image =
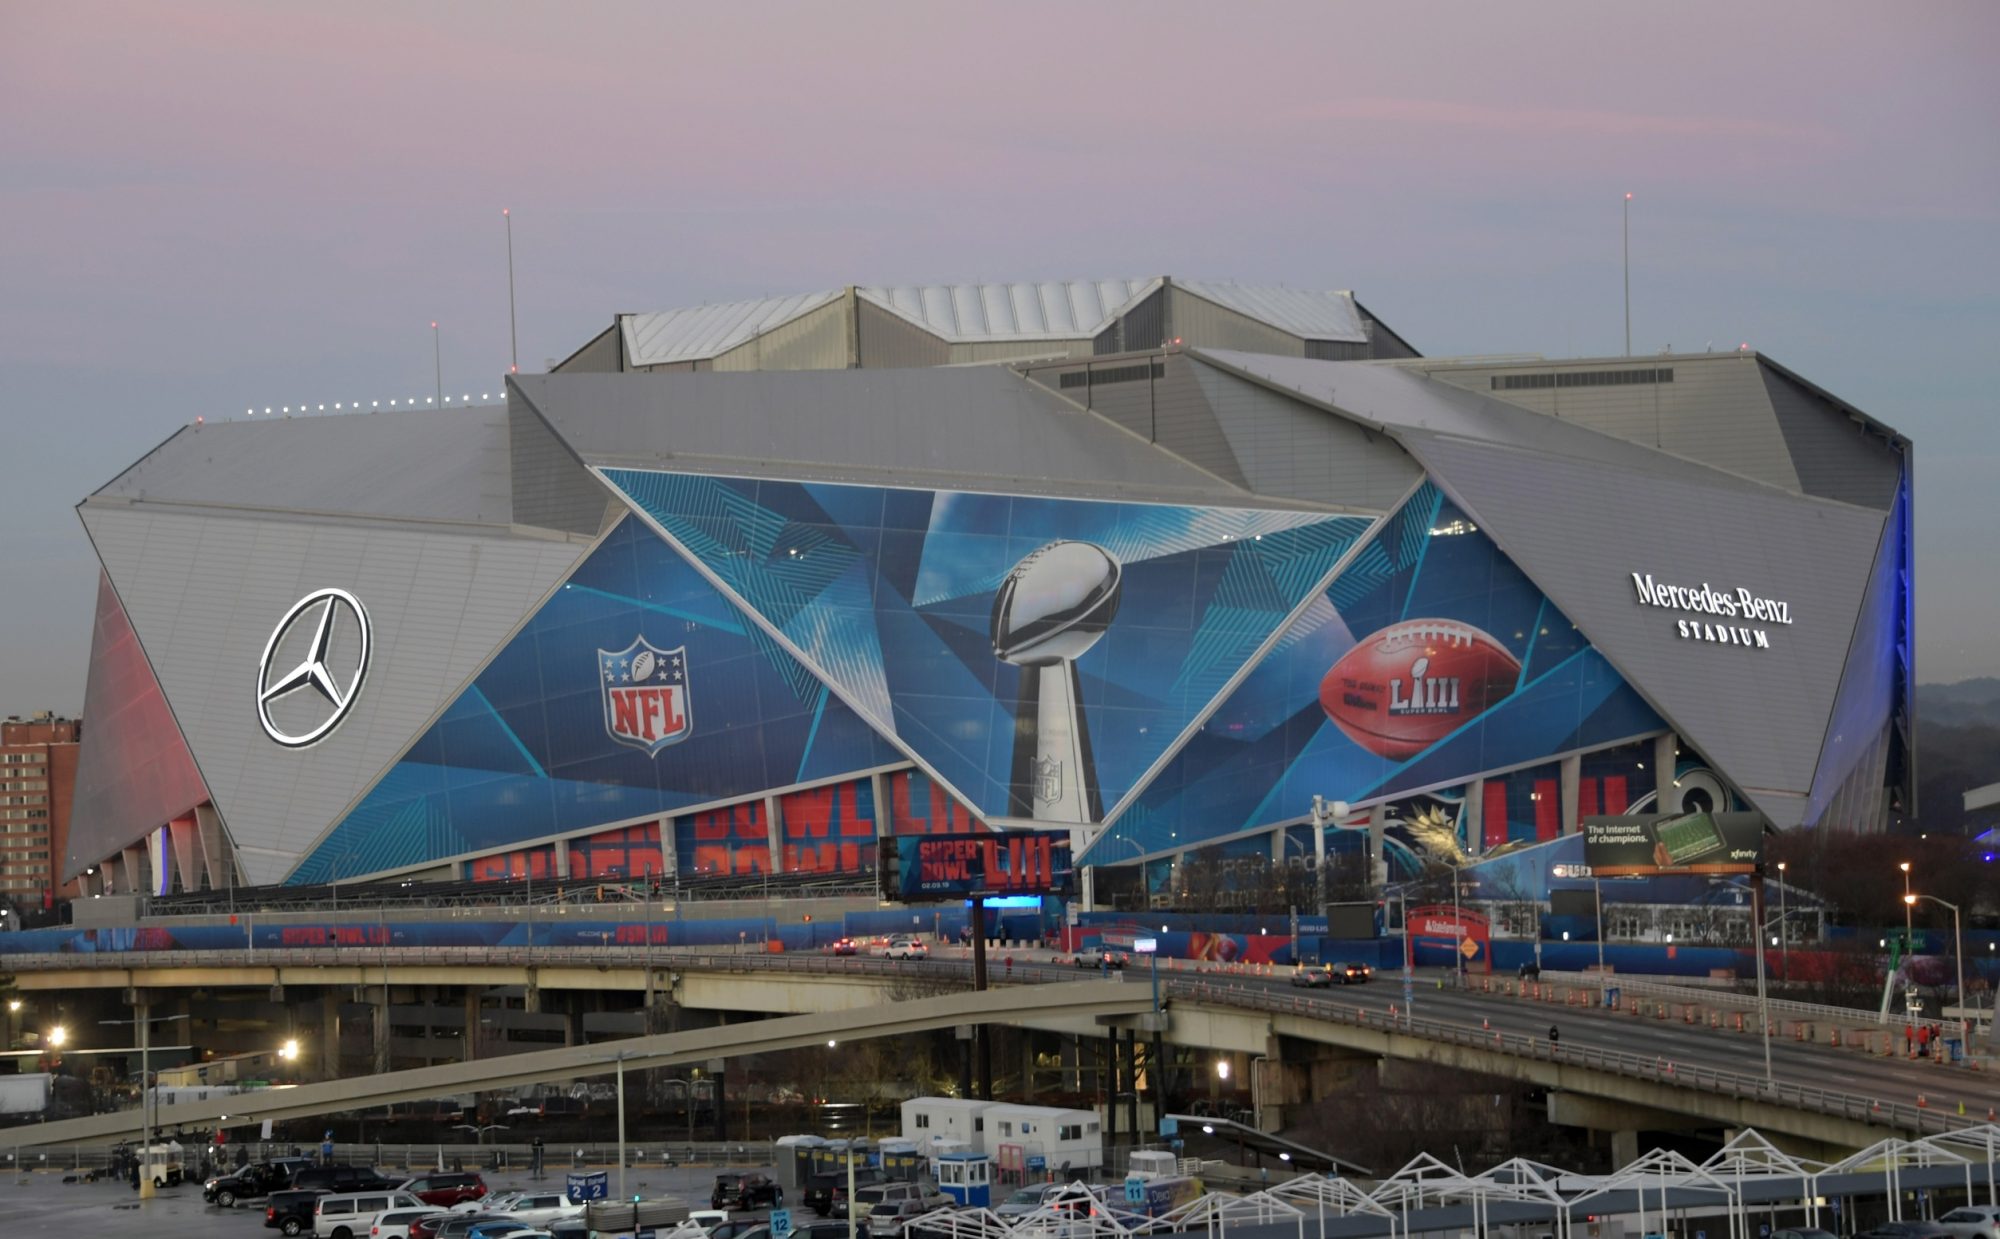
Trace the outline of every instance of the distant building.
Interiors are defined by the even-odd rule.
[[[67,843],[82,729],[81,722],[40,711],[27,718],[12,715],[0,723],[0,899],[22,907],[51,898],[67,898],[79,893],[75,881],[58,887],[53,876]]]

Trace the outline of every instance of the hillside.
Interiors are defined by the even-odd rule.
[[[1916,695],[1919,828],[1933,832],[1955,833],[1997,825],[1989,812],[1978,822],[1968,822],[1962,806],[1962,793],[1973,787],[2000,781],[2000,678],[1986,677],[1947,684],[1919,684]]]

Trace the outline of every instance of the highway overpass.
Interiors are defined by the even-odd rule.
[[[1433,1064],[1527,1081],[1550,1090],[1552,1120],[1618,1132],[1688,1126],[1753,1127],[1833,1149],[1861,1147],[1890,1130],[1917,1134],[1982,1121],[2000,1105],[2000,1085],[1983,1072],[1882,1055],[1886,1034],[1862,1013],[1848,1013],[1845,1043],[1830,1045],[1829,1027],[1781,1023],[1767,1082],[1753,1016],[1737,1031],[1741,999],[1717,994],[1686,1005],[1652,999],[1616,1012],[1594,1005],[1599,991],[1557,983],[1530,990],[1503,981],[1499,992],[1442,988],[1443,978],[1427,977],[1406,1007],[1394,982],[1327,991],[1295,990],[1284,973],[1210,969],[1162,974],[1168,1016],[1156,1031],[1165,1043],[1261,1058],[1281,1073],[1267,1126],[1276,1126],[1282,1096],[1324,1096],[1327,1060]],[[120,989],[156,996],[239,987],[375,992],[387,986],[520,987],[524,994],[585,990],[664,994],[684,1010],[760,1019],[728,1027],[732,1046],[766,1034],[765,1016],[839,1016],[860,1021],[834,1036],[867,1036],[886,1005],[903,1012],[914,998],[970,981],[965,961],[896,962],[864,958],[637,949],[404,948],[122,953],[0,957],[26,991]],[[1041,999],[1077,974],[1038,955],[1002,953],[991,964],[994,985],[1038,987],[1033,1003],[1007,997],[994,1021],[1080,1036],[1102,1035],[1101,1010],[1077,1011]],[[514,1070],[542,1071],[549,1050],[435,1066],[408,1097],[477,1091],[557,1076],[515,1077]],[[1149,1025],[1150,995],[1144,976],[1123,982],[1126,1026]],[[607,1045],[636,1046],[656,1038],[629,1038],[571,1050],[601,1063]],[[688,1034],[711,1045],[691,1058],[717,1057],[713,1030]],[[376,1104],[348,1093],[337,1110]]]

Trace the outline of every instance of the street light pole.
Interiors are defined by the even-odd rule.
[[[1779,861],[1776,866],[1779,873],[1780,914],[1779,934],[1781,953],[1781,971],[1784,979],[1789,980],[1788,950],[1789,946],[1788,916],[1786,908],[1786,893],[1785,876],[1787,865],[1785,861]]]
[[[1602,914],[1601,879],[1593,874],[1593,886],[1596,908],[1596,929],[1598,964],[1597,965],[1601,980],[1605,970],[1604,926]]]
[[[1961,1038],[1969,1045],[1969,1021],[1966,1015],[1966,996],[1964,988],[1962,926],[1959,906],[1936,896],[1926,895],[1906,894],[1906,916],[1917,899],[1929,900],[1949,909],[1952,913],[1954,921],[1954,936],[1957,971],[1957,995],[1961,1013]]]

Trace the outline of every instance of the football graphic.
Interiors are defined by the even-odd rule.
[[[631,669],[631,676],[633,683],[642,682],[650,678],[655,668],[655,655],[649,650],[642,649],[632,660]]]
[[[1326,714],[1350,739],[1371,752],[1394,761],[1411,758],[1514,692],[1522,665],[1495,637],[1471,625],[1447,619],[1410,619],[1384,628],[1359,641],[1329,669],[1320,686],[1319,701]]]

